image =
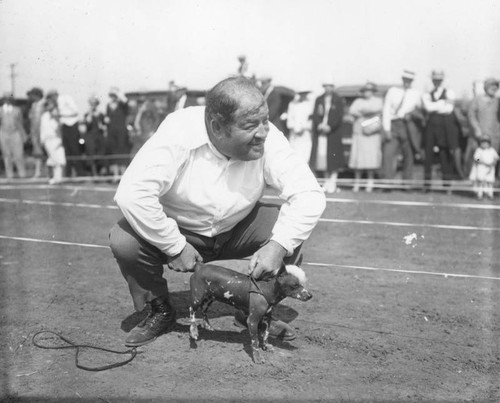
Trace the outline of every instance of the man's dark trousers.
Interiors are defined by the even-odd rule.
[[[163,277],[164,265],[168,263],[168,256],[155,247],[144,240],[134,231],[126,220],[123,218],[113,226],[110,232],[110,244],[112,252],[129,287],[136,311],[141,311],[147,303],[154,299],[168,294],[168,281]],[[222,260],[239,259],[250,256],[271,239],[272,230],[279,214],[279,206],[272,204],[265,204],[259,202],[247,217],[246,217],[231,230],[212,238],[203,236],[181,229],[180,230],[190,244],[200,253],[205,263],[216,260]],[[285,259],[287,263],[296,263],[300,252],[300,246],[295,250],[293,255]]]

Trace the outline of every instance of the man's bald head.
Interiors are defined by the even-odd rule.
[[[236,117],[236,113],[242,104],[255,103],[255,109],[259,108],[264,101],[262,94],[253,82],[243,77],[231,77],[220,82],[213,87],[206,95],[206,105],[205,116],[207,121],[213,119],[223,126],[227,126],[235,123]]]

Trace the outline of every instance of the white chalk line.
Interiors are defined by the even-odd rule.
[[[400,273],[411,274],[417,274],[437,276],[443,277],[464,278],[469,278],[491,280],[500,280],[500,277],[481,276],[477,275],[460,274],[440,272],[433,272],[414,270],[393,269],[372,267],[361,266],[347,265],[331,264],[327,263],[314,263],[310,262],[308,263],[304,263],[301,265],[328,267],[346,269],[353,269],[371,271],[380,271]]]
[[[338,198],[326,197],[327,203],[363,204],[389,205],[413,207],[437,207],[469,209],[492,210],[500,210],[500,204],[466,203],[440,203],[398,200],[353,199],[349,198]],[[80,186],[58,185],[50,185],[45,184],[41,185],[0,185],[0,190],[63,190],[95,192],[116,192],[116,186],[112,187],[92,187]],[[262,199],[281,200],[278,196],[266,195]]]
[[[468,209],[496,210],[500,210],[500,205],[490,204],[481,204],[459,203],[442,203],[422,202],[414,201],[380,200],[376,200],[368,199],[368,200],[336,198],[327,198],[325,199],[330,203],[362,204],[394,205],[395,206],[422,207],[448,207]],[[263,196],[264,199],[281,200],[278,196]]]
[[[15,203],[38,205],[55,206],[72,207],[76,207],[96,209],[110,209],[115,210],[119,208],[114,205],[102,205],[96,204],[78,203],[62,202],[58,202],[38,200],[14,199],[0,198],[0,203],[10,203],[17,204]]]
[[[4,239],[22,241],[27,242],[44,243],[61,245],[70,246],[76,246],[92,248],[104,248],[109,249],[109,246],[105,245],[91,244],[83,243],[79,243],[64,241],[51,240],[31,238],[0,235],[0,239]]]
[[[438,276],[442,277],[479,279],[488,280],[500,280],[499,277],[484,276],[452,273],[411,270],[380,268],[374,267],[350,265],[345,265],[326,263],[305,262],[301,265],[306,266],[328,267],[335,268],[359,270],[372,271],[380,271],[397,273],[414,274]],[[0,239],[14,240],[16,241],[40,243],[52,244],[68,246],[73,246],[104,249],[109,249],[109,245],[104,245],[72,242],[31,238],[0,235]]]
[[[496,227],[489,227],[467,226],[456,225],[436,224],[411,223],[397,222],[378,221],[360,220],[354,220],[334,219],[322,218],[319,222],[344,223],[351,224],[374,225],[380,225],[402,227],[412,227],[429,228],[440,229],[463,230],[492,231],[495,232],[500,230],[500,228]]]
[[[380,225],[400,227],[408,227],[431,228],[437,229],[460,230],[490,231],[495,232],[500,231],[500,228],[496,227],[465,226],[457,225],[436,224],[414,223],[395,222],[385,221],[354,220],[322,218],[318,221],[326,223],[350,224],[371,225]],[[74,207],[96,209],[101,209],[118,210],[118,207],[114,205],[105,205],[81,203],[59,202],[36,200],[16,199],[0,198],[0,203],[10,203],[15,204],[19,203],[23,204],[40,205],[51,206]]]

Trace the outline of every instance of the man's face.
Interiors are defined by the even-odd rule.
[[[329,95],[333,94],[334,90],[334,85],[328,84],[324,84],[323,86],[325,95],[326,94]]]
[[[268,108],[264,99],[256,94],[253,94],[243,98],[240,102],[240,105],[235,115],[235,122],[227,127],[221,129],[220,134],[216,135],[214,140],[214,144],[219,151],[224,155],[232,159],[246,161],[255,160],[261,158],[264,153],[264,144],[269,131]]]
[[[443,81],[442,79],[433,79],[432,81],[435,88],[438,88],[440,85],[441,87],[441,85]]]
[[[411,87],[413,80],[408,78],[404,78],[406,77],[402,78],[403,83],[403,87],[407,89]]]

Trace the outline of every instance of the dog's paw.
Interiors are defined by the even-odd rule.
[[[255,364],[264,364],[265,362],[265,361],[260,351],[261,350],[253,350],[253,360]]]
[[[190,338],[194,340],[198,340],[199,335],[198,330],[198,326],[195,324],[191,324],[189,334],[190,334]]]
[[[263,350],[269,353],[273,353],[275,351],[273,346],[269,344],[263,344],[262,346],[262,350]]]

